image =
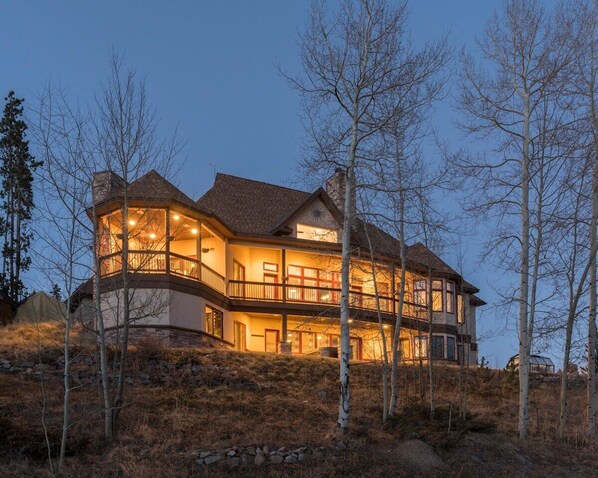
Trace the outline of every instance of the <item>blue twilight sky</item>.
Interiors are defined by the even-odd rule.
[[[165,1],[143,0],[87,2],[64,0],[60,2],[3,0],[0,4],[0,93],[3,97],[11,88],[21,97],[33,99],[40,88],[49,81],[68,86],[71,93],[83,104],[91,100],[101,81],[108,77],[108,54],[111,47],[125,53],[125,64],[146,78],[150,98],[157,109],[163,132],[168,135],[177,126],[181,138],[186,142],[184,154],[187,159],[177,184],[192,197],[197,198],[211,185],[215,171],[286,185],[301,187],[296,165],[301,155],[303,130],[299,120],[299,103],[297,95],[279,74],[275,65],[280,64],[290,73],[299,72],[297,33],[305,25],[310,5],[308,1]],[[410,23],[413,40],[419,44],[448,31],[457,52],[463,47],[474,48],[474,37],[482,34],[484,21],[501,2],[490,0],[412,0]],[[482,337],[481,352],[493,366],[503,366],[517,348],[517,337],[513,324],[505,331],[505,320],[488,307],[479,316],[479,333]],[[463,248],[469,252],[465,266],[466,278],[483,289],[479,295],[491,304],[496,299],[491,287],[496,280],[495,274],[475,253],[483,239],[481,235],[464,239]],[[434,113],[433,123],[442,137],[455,147],[464,141],[452,125],[454,111],[449,97]],[[445,254],[447,261],[455,267],[455,257]]]

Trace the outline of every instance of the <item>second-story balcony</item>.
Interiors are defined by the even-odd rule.
[[[340,307],[341,288],[333,288],[283,284],[264,282],[255,282],[231,280],[228,284],[227,295],[232,299],[247,301],[317,305],[335,307]],[[399,307],[399,301],[390,297],[365,293],[357,290],[351,290],[349,299],[351,308],[376,312],[378,308],[383,314],[396,314]],[[423,320],[427,318],[427,306],[405,301],[403,305],[403,315],[411,318]]]

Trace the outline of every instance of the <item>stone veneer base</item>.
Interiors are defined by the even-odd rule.
[[[132,345],[140,345],[150,342],[156,342],[163,346],[175,348],[204,348],[233,349],[232,345],[204,333],[181,329],[168,327],[136,326],[131,326],[129,330],[129,343]],[[117,340],[117,331],[113,329],[108,331],[108,337],[113,340]]]

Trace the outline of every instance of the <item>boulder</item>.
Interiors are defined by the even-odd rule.
[[[398,445],[395,451],[395,457],[405,468],[414,473],[427,476],[435,472],[446,469],[446,466],[441,459],[428,444],[420,440],[414,439],[402,442]]]

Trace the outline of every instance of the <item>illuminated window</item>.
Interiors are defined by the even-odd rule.
[[[414,354],[416,358],[427,358],[427,336],[415,336],[414,339]]]
[[[223,314],[221,311],[209,306],[206,306],[205,309],[206,331],[207,333],[215,336],[223,339]]]
[[[433,312],[441,312],[444,310],[443,291],[443,280],[433,280],[432,283],[432,294]]]
[[[337,233],[335,230],[324,228],[299,224],[297,224],[297,238],[315,241],[330,242],[334,243],[338,242],[337,237]]]
[[[414,288],[413,286],[414,294],[414,302],[419,305],[427,305],[428,301],[427,292],[427,280],[418,280],[414,282]]]

